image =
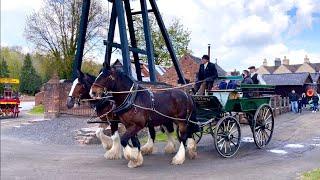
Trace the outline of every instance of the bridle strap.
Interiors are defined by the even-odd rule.
[[[97,83],[93,83],[92,85],[95,86],[97,86],[101,88],[106,88],[104,86]]]

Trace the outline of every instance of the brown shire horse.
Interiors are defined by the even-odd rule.
[[[195,121],[195,108],[194,103],[190,95],[179,89],[175,89],[164,91],[152,92],[148,90],[144,90],[131,79],[123,73],[114,69],[115,68],[105,67],[101,72],[93,84],[90,91],[90,96],[94,98],[100,97],[107,91],[111,91],[116,104],[116,109],[113,111],[119,116],[121,123],[125,124],[126,130],[125,134],[121,138],[121,144],[124,149],[124,157],[129,161],[128,166],[130,168],[141,166],[143,163],[143,157],[140,148],[140,143],[137,137],[137,133],[145,127],[148,126],[157,126],[174,122],[178,127],[180,132],[182,143],[181,141],[179,150],[172,160],[171,164],[182,164],[185,159],[185,145],[187,146],[188,154],[191,159],[195,158],[196,154],[196,144],[192,137],[192,133],[198,130],[196,125],[188,121],[191,120]],[[129,138],[132,140],[133,148],[128,145]],[[125,93],[115,93],[123,91]],[[131,93],[127,92],[133,90]]]
[[[96,77],[89,74],[78,71],[78,77],[74,80],[70,91],[67,100],[67,106],[69,109],[80,105],[80,101],[84,99],[91,99],[89,93],[91,86],[96,78]],[[104,155],[106,159],[120,159],[121,157],[120,137],[118,131],[118,123],[121,121],[110,121],[110,124],[112,136],[111,137],[104,135],[103,130],[107,127],[105,124],[101,124],[96,132],[96,136],[100,139],[104,149],[107,151]],[[114,119],[113,113],[109,113],[112,109],[115,104],[107,99],[100,100],[90,101],[90,106],[95,109],[98,117],[101,117],[101,121],[108,121],[108,119]],[[108,113],[108,116],[104,116],[104,115]]]
[[[111,138],[107,136],[103,133],[103,129],[106,128],[105,124],[101,124],[99,129],[96,132],[96,136],[101,140],[103,147],[106,151],[104,157],[107,159],[117,159],[121,158],[120,138],[118,132],[118,125],[121,121],[115,115],[115,114],[111,112],[114,107],[114,102],[109,99],[103,99],[101,100],[89,101],[92,108],[94,108],[98,116],[103,121],[109,121],[112,135]],[[76,105],[80,105],[80,101],[83,99],[91,99],[89,92],[92,85],[96,78],[96,77],[89,74],[78,71],[78,77],[73,82],[67,101],[67,106],[69,109],[74,107]],[[156,135],[154,127],[149,127],[149,138],[147,143],[141,148],[144,155],[145,154],[151,154],[153,150],[153,146],[155,139],[155,135]],[[168,137],[168,143],[165,148],[165,153],[171,153],[175,152],[174,141],[171,135],[174,131],[173,124],[169,124],[166,128],[166,133]]]

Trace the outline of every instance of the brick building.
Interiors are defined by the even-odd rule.
[[[179,61],[181,68],[187,81],[192,82],[193,82],[196,80],[196,76],[198,72],[201,61],[201,58],[199,58],[189,54],[185,54],[187,55],[182,56]],[[163,75],[159,77],[159,81],[164,82],[171,85],[176,86],[178,83],[178,77],[176,72],[174,66],[173,66],[167,69],[167,71]],[[219,65],[216,64],[216,66],[218,73],[219,76],[224,76],[226,75],[226,71],[222,69]]]
[[[263,65],[258,68],[258,73],[262,75],[265,80],[267,84],[271,84],[276,85],[276,93],[285,96],[293,89],[294,89],[300,94],[306,91],[307,89],[312,88],[320,92],[320,63],[311,63],[308,57],[306,55],[302,64],[290,64],[290,60],[285,56],[284,56],[283,60],[276,58],[273,66],[269,66],[265,58],[263,62]]]

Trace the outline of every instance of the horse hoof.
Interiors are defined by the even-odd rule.
[[[149,155],[153,153],[153,147],[147,147],[143,146],[142,148],[141,146],[141,151],[142,155]]]
[[[197,155],[197,152],[189,150],[188,153],[189,160],[190,159],[195,159]]]
[[[121,159],[121,154],[116,152],[111,151],[107,151],[104,155],[105,158],[109,160],[114,160]]]
[[[184,163],[185,159],[186,158],[181,158],[179,159],[175,157],[174,157],[171,162],[172,165],[180,165]]]
[[[176,149],[175,150],[175,145],[172,143],[168,143],[165,147],[164,152],[167,154],[171,154],[175,153]]]
[[[143,157],[140,151],[137,158],[137,160],[133,161],[134,160],[130,160],[128,163],[128,167],[131,168],[135,168],[141,166],[143,163]]]

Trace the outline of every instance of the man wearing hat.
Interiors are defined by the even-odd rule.
[[[259,84],[266,85],[266,83],[263,79],[262,76],[257,73],[255,66],[251,66],[247,69],[249,69],[251,78],[254,84]]]
[[[198,73],[198,81],[202,81],[199,89],[196,94],[203,95],[205,90],[207,89],[208,90],[212,89],[214,80],[217,79],[218,75],[215,65],[214,63],[209,62],[209,56],[207,55],[203,55]]]

